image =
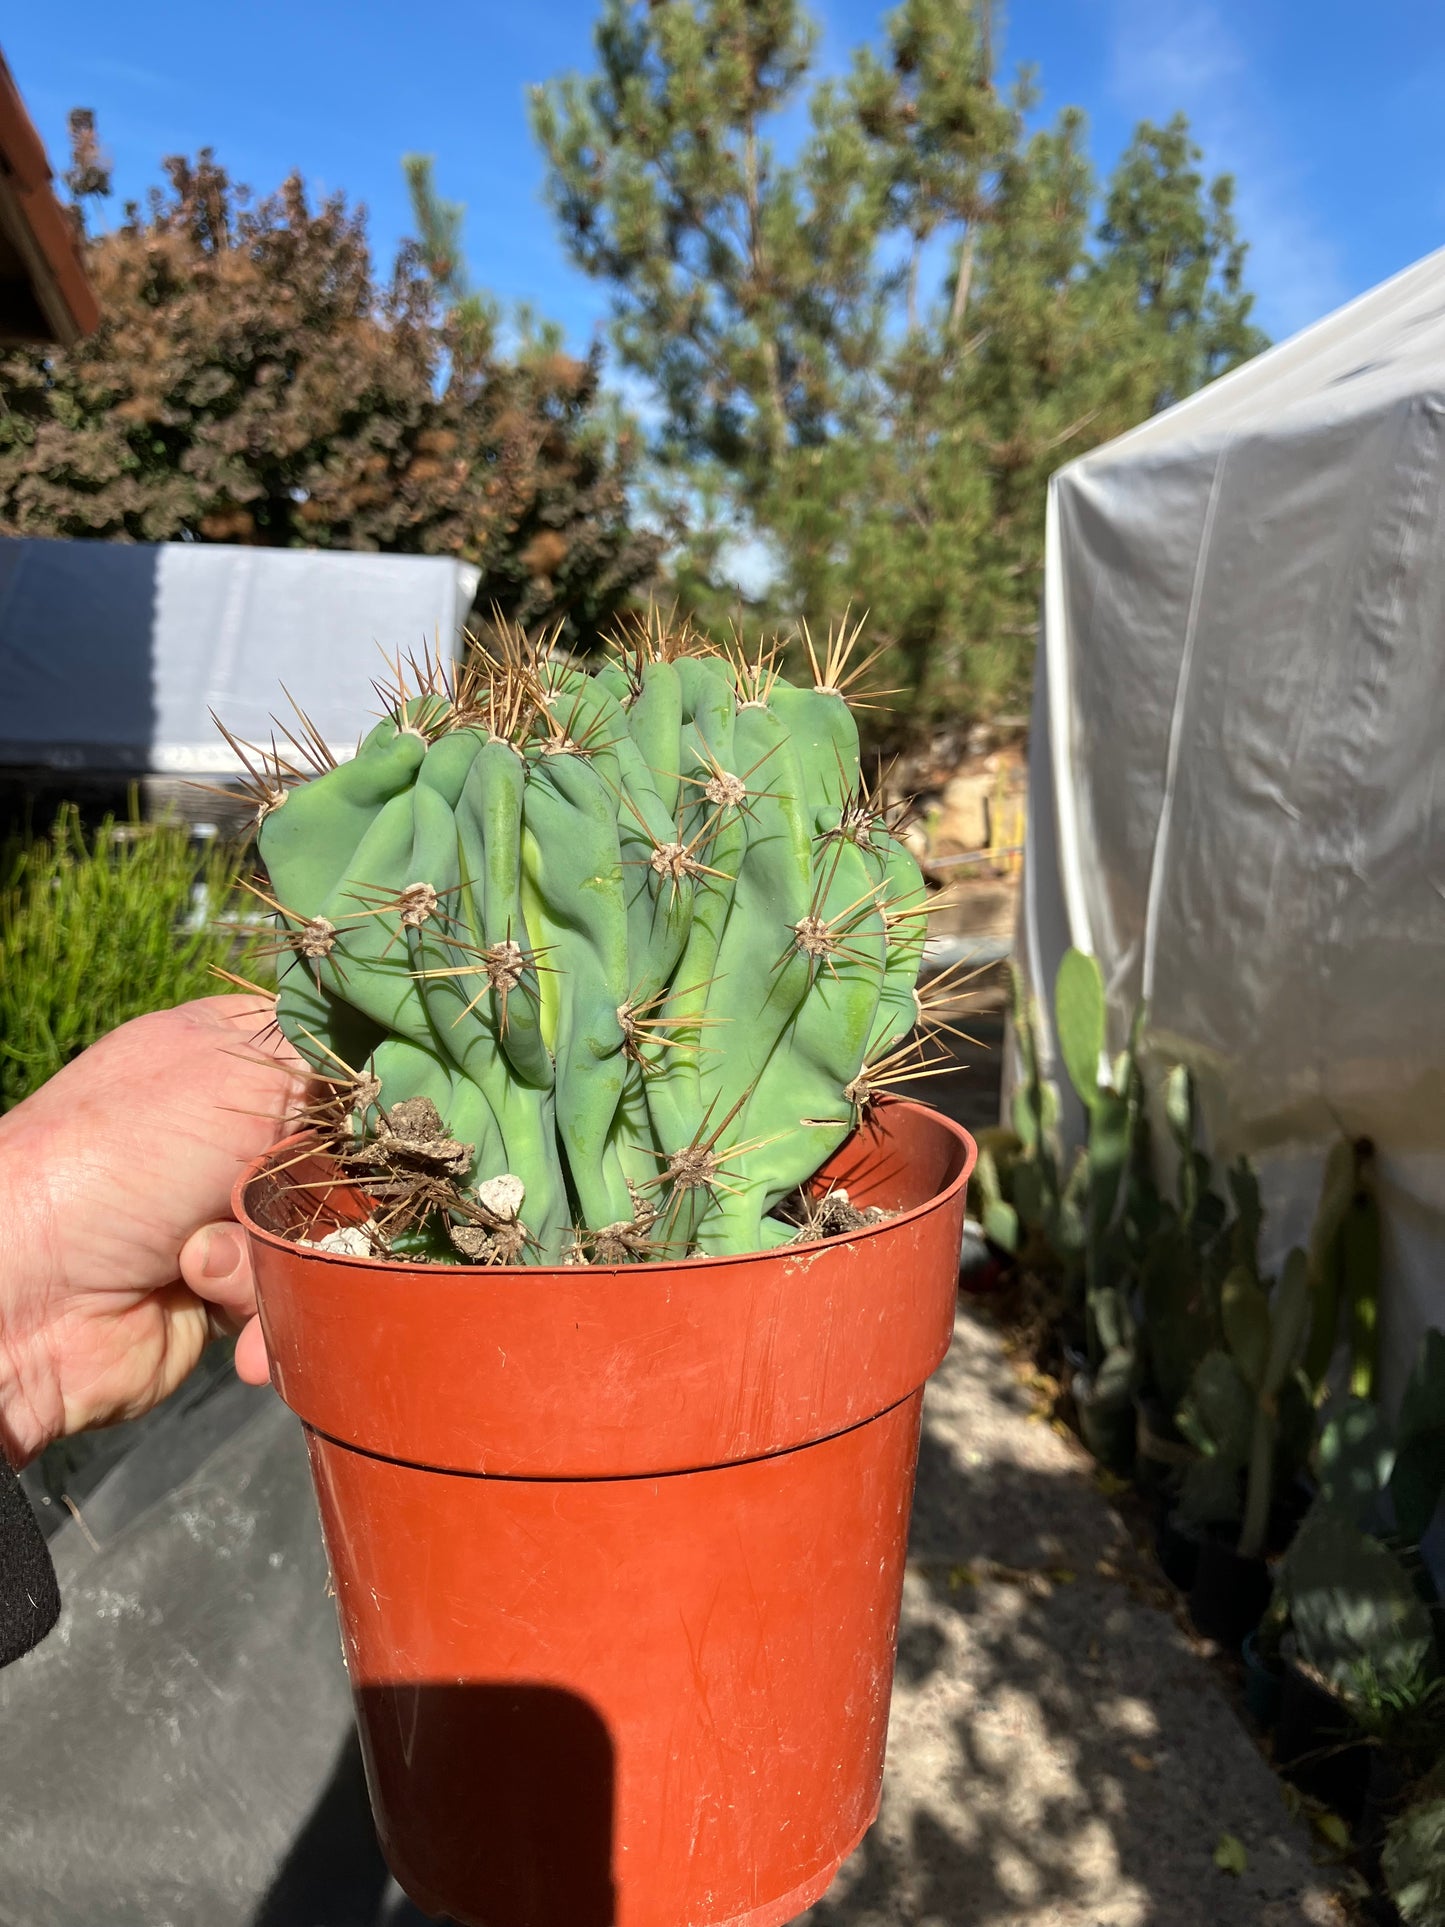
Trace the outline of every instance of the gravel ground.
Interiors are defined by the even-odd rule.
[[[802,1918],[811,1927],[1283,1927],[1296,1921],[1331,1927],[1342,1920],[1328,1871],[1313,1864],[1307,1830],[1288,1814],[1278,1782],[1241,1724],[1220,1677],[1167,1610],[1167,1591],[1098,1489],[1085,1453],[1042,1421],[990,1324],[964,1308],[953,1348],[928,1395],[881,1819],[823,1900]],[[1215,1867],[1214,1850],[1226,1832],[1244,1845],[1248,1863],[1238,1876]]]

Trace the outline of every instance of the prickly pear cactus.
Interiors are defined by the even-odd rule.
[[[837,1148],[881,1085],[928,1066],[915,987],[925,935],[925,889],[918,867],[860,777],[858,735],[846,696],[853,635],[836,635],[814,661],[815,687],[790,685],[771,651],[717,653],[653,620],[592,674],[509,632],[454,674],[432,666],[397,682],[386,716],[339,766],[303,723],[285,756],[250,757],[263,818],[259,839],[280,959],[279,1026],[329,1085],[314,1118],[372,1192],[387,1247],[475,1261],[553,1263],[757,1251],[797,1234],[769,1215]]]

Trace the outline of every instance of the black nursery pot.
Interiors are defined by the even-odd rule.
[[[1277,1723],[1282,1693],[1283,1679],[1282,1669],[1277,1663],[1261,1654],[1257,1629],[1244,1636],[1241,1647],[1246,1701],[1257,1724],[1263,1731],[1271,1731]]]
[[[1269,1603],[1272,1589],[1268,1567],[1263,1557],[1243,1557],[1231,1540],[1214,1530],[1205,1530],[1198,1537],[1198,1563],[1188,1593],[1188,1611],[1198,1633],[1237,1650],[1246,1636],[1257,1627]]]
[[[1155,1536],[1156,1555],[1166,1578],[1181,1592],[1189,1593],[1194,1584],[1199,1565],[1201,1537],[1199,1530],[1183,1521],[1177,1512],[1165,1511],[1158,1520]]]
[[[1368,1748],[1369,1755],[1359,1821],[1356,1830],[1356,1842],[1362,1857],[1361,1870],[1372,1880],[1378,1876],[1380,1857],[1389,1827],[1398,1816],[1408,1797],[1411,1776],[1404,1764],[1383,1747],[1377,1745]]]
[[[1299,1790],[1331,1807],[1353,1827],[1358,1823],[1363,1809],[1375,1749],[1363,1740],[1342,1701],[1290,1657],[1285,1658],[1274,1758],[1280,1770]]]

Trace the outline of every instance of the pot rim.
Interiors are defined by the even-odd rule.
[[[595,1277],[656,1275],[704,1268],[713,1273],[721,1267],[777,1259],[787,1262],[894,1233],[901,1226],[932,1213],[968,1186],[978,1155],[975,1139],[964,1127],[934,1107],[884,1094],[874,1101],[890,1109],[922,1113],[953,1137],[963,1153],[961,1167],[951,1182],[923,1202],[856,1231],[756,1251],[653,1260],[621,1265],[588,1265],[585,1269]],[[244,1169],[232,1188],[231,1205],[234,1218],[249,1235],[279,1250],[303,1254],[307,1261],[403,1276],[421,1273],[434,1282],[442,1272],[455,1272],[459,1280],[483,1277],[490,1281],[564,1275],[574,1279],[579,1267],[548,1265],[442,1265],[432,1262],[342,1254],[299,1243],[259,1224],[247,1205],[249,1192],[267,1173],[278,1155],[314,1141],[314,1133],[303,1130],[286,1136]],[[831,1156],[838,1157],[859,1136],[857,1126]],[[340,1186],[365,1195],[363,1185],[343,1182]]]

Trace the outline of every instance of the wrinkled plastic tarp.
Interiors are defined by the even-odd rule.
[[[0,1674],[0,1927],[421,1927],[423,1918],[388,1877],[371,1821],[304,1446],[297,1423],[270,1391],[245,1387],[231,1375],[200,1375],[153,1417],[96,1437],[106,1468],[97,1484],[81,1476],[79,1505],[51,1539],[63,1600],[61,1623],[43,1644]],[[36,1495],[44,1482],[32,1467],[25,1480]],[[59,1508],[40,1500],[41,1516],[53,1523]]]
[[[455,654],[480,574],[474,566],[447,558],[269,549],[192,543],[144,544],[29,539],[0,541],[0,765],[162,774],[227,773],[237,768],[211,718],[212,711],[242,740],[269,741],[273,711],[292,723],[283,686],[338,755],[350,752],[378,711],[370,686],[399,657]]]
[[[1379,1150],[1387,1271],[1382,1294],[1387,1392],[1398,1387],[1422,1326],[1445,1321],[1445,252],[1439,253],[1054,478],[1050,494],[1044,614],[1033,719],[1029,839],[1019,952],[1027,979],[1047,993],[1069,942],[1098,955],[1108,984],[1112,1048],[1120,1048],[1141,997],[1160,1058],[1186,1061],[1198,1072],[1215,1151],[1248,1150],[1263,1166],[1274,1254],[1303,1236],[1318,1196],[1321,1151],[1336,1130],[1373,1137]]]

